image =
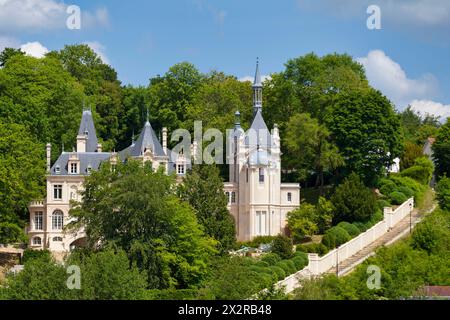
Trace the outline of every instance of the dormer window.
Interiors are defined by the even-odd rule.
[[[177,172],[180,176],[181,175],[185,174],[185,168],[184,164],[178,164],[177,167]]]
[[[60,174],[61,173],[61,169],[59,165],[58,164],[55,168],[55,172],[56,174]]]
[[[86,130],[85,129],[84,134],[86,137],[89,135],[89,132]]]
[[[90,174],[92,170],[92,166],[90,165],[89,164],[86,170],[88,174]]]
[[[78,172],[78,164],[76,163],[71,163],[70,166],[70,173],[73,174],[77,174]]]

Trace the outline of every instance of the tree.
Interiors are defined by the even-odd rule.
[[[422,156],[423,156],[423,146],[407,141],[406,140],[402,156],[401,157],[400,165],[402,170],[404,170],[414,165],[414,161],[418,158]]]
[[[101,247],[114,244],[128,253],[131,263],[135,263],[140,270],[146,272],[149,288],[186,288],[198,285],[206,275],[208,262],[211,256],[216,253],[216,241],[206,236],[197,221],[194,209],[174,195],[175,185],[174,177],[165,175],[163,171],[153,172],[150,162],[143,166],[142,162],[130,160],[125,164],[119,164],[114,171],[107,163],[85,180],[85,189],[82,193],[83,202],[76,205],[70,213],[77,221],[72,227],[85,226],[89,247],[96,248],[100,240]]]
[[[281,235],[277,235],[274,239],[272,243],[272,252],[277,254],[283,259],[288,259],[292,258],[294,254],[292,241],[288,237]]]
[[[317,215],[315,206],[307,203],[303,203],[300,208],[292,211],[288,213],[287,218],[287,224],[292,236],[296,242],[300,242],[307,237],[311,237],[313,235],[317,232],[318,228],[314,221],[316,215]]]
[[[436,198],[439,203],[439,206],[444,210],[450,211],[450,178],[448,178],[444,176],[439,182],[436,187]]]
[[[23,125],[30,135],[43,144],[50,142],[52,146],[52,160],[56,158],[60,151],[60,147],[63,143],[70,148],[74,145],[81,114],[83,95],[83,88],[69,73],[65,71],[58,60],[49,56],[39,59],[18,54],[10,58],[4,68],[0,69],[0,117],[4,123],[15,123]]]
[[[337,95],[326,117],[326,123],[331,132],[332,137],[344,158],[346,164],[345,168],[346,173],[355,172],[362,177],[368,185],[374,185],[376,181],[392,163],[394,159],[400,156],[402,145],[402,139],[399,120],[390,101],[379,92],[373,89],[344,92]]]
[[[448,118],[445,124],[440,128],[436,138],[436,140],[432,147],[433,153],[433,157],[435,162],[436,168],[436,172],[437,176],[441,177],[445,175],[450,176],[450,118]]]
[[[23,53],[20,49],[9,48],[5,48],[0,54],[0,67],[4,67],[9,59],[13,56],[16,55],[24,55],[24,51]]]
[[[27,130],[23,126],[15,124],[5,124],[0,121],[0,233],[0,243],[13,243],[20,240],[24,241],[23,226],[23,222],[28,216],[28,206],[31,201],[38,199],[43,195],[44,187],[43,181],[45,173],[44,150],[44,146],[31,137]]]
[[[192,169],[185,178],[182,184],[179,185],[179,193],[181,198],[186,201],[195,209],[197,218],[199,222],[204,228],[206,234],[217,240],[220,244],[220,252],[225,253],[234,246],[236,239],[236,231],[234,221],[227,208],[228,200],[223,190],[223,183],[217,167],[213,165],[194,165]]]
[[[69,259],[66,265],[76,265],[80,267],[81,283],[81,289],[76,293],[77,299],[86,300],[130,300],[142,298],[147,285],[146,276],[138,270],[135,264],[131,265],[124,250],[116,250],[108,249],[106,250],[87,254],[79,253],[72,254]]]
[[[160,76],[150,79],[149,91],[150,93],[150,108],[152,115],[159,119],[161,125],[167,127],[171,131],[180,128],[187,116],[187,107],[191,104],[194,95],[203,81],[204,77],[195,66],[187,62],[184,62],[173,65],[164,76]]]
[[[320,186],[320,191],[323,196],[324,178],[324,172],[333,170],[342,165],[344,161],[338,151],[337,147],[328,141],[330,134],[327,128],[319,123],[317,119],[313,119],[309,114],[296,114],[288,122],[285,138],[286,144],[288,149],[297,160],[297,168],[301,168],[300,175],[302,179],[306,178],[308,172],[314,169],[317,175],[316,187]]]
[[[120,82],[117,77],[117,72],[110,66],[104,63],[101,59],[88,45],[81,44],[79,45],[66,45],[62,50],[50,52],[47,56],[57,59],[64,68],[67,71],[82,84],[85,93],[88,97],[86,103],[88,107],[94,107],[94,115],[96,122],[96,126],[99,136],[103,141],[103,150],[112,150],[117,142],[121,135],[119,125],[119,121],[124,115],[122,100],[122,92]]]
[[[342,221],[345,221],[350,223],[355,222],[367,222],[375,214],[376,208],[376,200],[375,196],[369,188],[367,188],[356,173],[352,173],[337,187],[335,192],[331,198],[334,207],[333,224],[336,224]]]

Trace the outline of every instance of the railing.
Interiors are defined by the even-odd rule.
[[[45,204],[43,200],[40,201],[38,200],[34,201],[32,201],[29,206],[32,207],[43,207]]]
[[[360,251],[378,239],[385,234],[412,211],[414,207],[414,199],[411,198],[395,209],[389,208],[384,208],[384,219],[366,231],[344,244],[321,257],[317,254],[313,253],[308,255],[309,261],[308,266],[298,272],[287,277],[276,284],[279,288],[284,287],[288,293],[294,290],[298,285],[298,280],[302,278],[308,278],[322,274],[328,271]]]

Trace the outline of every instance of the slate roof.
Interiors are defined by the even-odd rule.
[[[137,157],[142,156],[145,150],[149,148],[155,156],[166,156],[162,146],[157,137],[152,127],[151,126],[150,122],[147,121],[137,141],[136,142],[120,152],[119,153],[120,158],[123,160],[129,157]]]
[[[69,175],[68,163],[70,155],[76,154],[80,162],[79,175],[88,175],[88,166],[93,170],[98,170],[100,163],[104,161],[109,160],[112,154],[104,152],[105,153],[89,152],[84,153],[70,152],[63,152],[53,166],[50,171],[50,175],[55,176],[60,176]],[[60,173],[57,173],[56,167],[60,168]]]
[[[263,118],[261,110],[257,110],[254,117],[252,124],[249,130],[247,131],[245,139],[245,144],[248,146],[257,146],[265,148],[269,148],[273,145],[273,141],[269,130]]]
[[[97,151],[98,141],[91,111],[89,110],[84,110],[82,116],[78,133],[78,135],[83,135],[87,134],[86,152],[93,152]]]

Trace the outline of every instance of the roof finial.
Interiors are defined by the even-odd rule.
[[[255,75],[254,82],[253,86],[256,87],[261,87],[262,85],[260,73],[259,68],[259,57],[257,57],[256,64],[256,70]]]
[[[240,117],[241,115],[239,111],[236,111],[235,116],[235,127],[240,127]]]

